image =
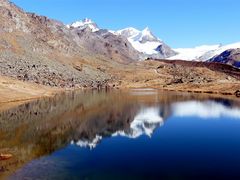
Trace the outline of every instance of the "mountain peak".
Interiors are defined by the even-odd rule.
[[[150,27],[146,27],[141,33],[139,37],[141,38],[139,40],[143,43],[145,43],[147,41],[159,41],[159,39],[155,36],[153,34],[149,28]]]
[[[77,21],[71,24],[72,25],[67,25],[68,28],[76,28],[81,30],[83,29],[90,28],[92,32],[100,31],[99,30],[99,29],[96,23],[90,19],[88,18],[84,18],[83,20]]]
[[[94,23],[91,19],[87,18],[85,18],[81,21],[84,23]]]
[[[135,36],[141,32],[135,28],[131,27],[130,27],[128,28],[127,28],[117,31],[117,34],[121,35],[127,38],[129,38],[133,36]]]
[[[151,31],[149,27],[147,26],[148,27],[144,28],[142,32],[151,33]]]
[[[147,27],[141,31],[139,31],[139,33],[132,38],[136,41],[138,41],[143,44],[147,42],[161,42],[160,39],[153,35],[153,34],[149,28],[150,27]]]

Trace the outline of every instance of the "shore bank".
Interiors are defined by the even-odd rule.
[[[0,76],[0,110],[8,109],[26,102],[26,101],[30,101],[41,98],[54,96],[57,93],[64,92],[68,89],[55,88],[49,87],[28,82],[24,82],[10,78],[6,77]],[[240,99],[236,96],[235,92],[240,89],[240,84],[232,83],[227,83],[225,84],[206,84],[199,86],[194,85],[190,84],[185,84],[166,87],[163,87],[159,85],[145,85],[145,86],[138,84],[129,84],[125,86],[117,86],[113,89],[121,89],[121,90],[141,88],[152,88],[165,91],[171,91],[191,93],[198,94],[205,94],[211,96],[218,97],[222,97],[230,99]]]
[[[61,90],[54,88],[50,88],[45,86],[32,83],[19,81],[8,77],[0,76],[0,109],[7,109],[14,106],[21,104],[26,101],[30,101],[39,98],[52,96]]]

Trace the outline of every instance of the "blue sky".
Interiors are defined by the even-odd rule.
[[[142,29],[147,26],[154,32],[154,34],[163,40],[171,46],[175,48],[180,47],[191,47],[204,44],[216,44],[221,43],[226,44],[240,41],[240,0],[11,0],[14,2],[25,10],[28,11],[43,15],[68,23],[87,17],[93,20],[102,28],[116,30],[131,26],[140,29]]]

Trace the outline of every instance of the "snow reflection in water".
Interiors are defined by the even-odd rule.
[[[152,107],[148,108],[142,108],[131,123],[129,129],[125,130],[121,130],[116,132],[111,135],[114,136],[122,136],[130,138],[137,138],[142,135],[146,135],[150,137],[153,133],[155,129],[164,124],[163,118],[160,115],[160,108],[156,107]],[[99,135],[95,135],[97,136],[91,141],[87,140],[80,140],[76,143],[75,144],[81,147],[88,147],[91,149],[95,148],[99,142],[103,139],[103,137]],[[73,140],[70,144],[74,144]]]
[[[220,103],[213,101],[197,102],[199,101],[187,101],[189,102],[184,102],[174,103],[172,106],[173,111],[173,115],[179,117],[185,117],[194,116],[207,119],[208,118],[219,118],[224,116],[226,117],[239,118],[240,116],[240,108],[236,107],[227,106],[221,103]]]

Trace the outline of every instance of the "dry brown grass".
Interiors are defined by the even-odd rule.
[[[50,88],[45,86],[37,85],[38,84],[24,82],[10,78],[1,76],[0,79],[0,107],[5,107],[5,104],[3,103],[17,102],[29,100],[38,98],[46,96],[51,96],[59,90],[52,88]]]

